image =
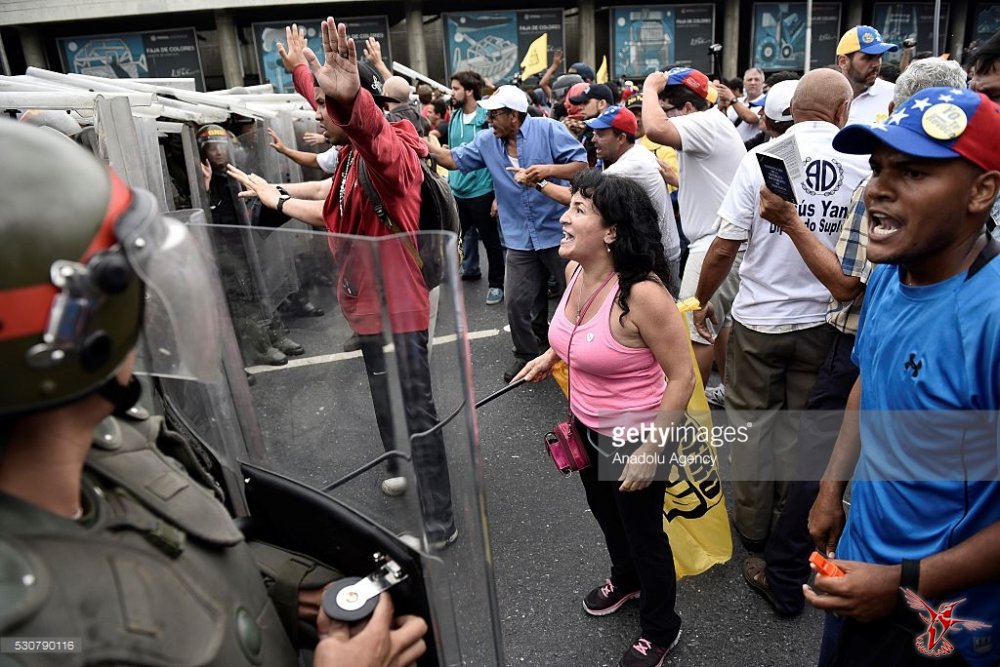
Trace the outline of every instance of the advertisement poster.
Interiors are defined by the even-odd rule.
[[[981,41],[987,39],[994,34],[1000,31],[1000,4],[993,4],[989,5],[979,5],[976,12],[974,28],[973,40]]]
[[[555,50],[563,48],[563,9],[538,9],[523,11],[500,11],[449,13],[443,14],[447,77],[458,71],[470,69],[479,73],[486,79],[497,85],[508,83],[515,75],[520,73],[520,62],[533,42],[544,33],[548,34],[548,62]]]
[[[690,66],[709,73],[713,68],[708,50],[715,40],[715,5],[666,5],[642,7],[614,7],[611,14],[612,28],[611,40],[612,52],[611,77],[640,77],[671,66]]]
[[[755,3],[754,9],[752,65],[765,71],[788,70],[805,70],[806,2],[796,3]],[[841,3],[813,3],[812,20],[811,69],[821,68],[836,62],[836,48],[841,36],[840,21]]]
[[[277,44],[286,42],[285,27],[294,23],[305,28],[308,46],[323,60],[320,26],[321,18],[302,21],[286,21],[266,23],[256,23],[252,25],[255,49],[262,83],[271,83],[277,93],[287,93],[294,92],[291,74],[286,71],[277,50]],[[393,60],[388,36],[389,32],[388,20],[386,16],[346,18],[341,20],[346,26],[348,35],[354,39],[359,61],[364,58],[363,52],[365,43],[369,37],[373,37],[380,42],[383,62],[391,69]]]
[[[197,90],[204,91],[204,81],[194,28],[63,38],[58,39],[58,47],[65,72],[112,78],[195,78]]]
[[[933,44],[934,3],[875,3],[873,26],[880,31],[884,41],[901,46],[903,39],[912,38],[917,40],[916,52],[936,50]],[[939,27],[942,49],[947,50],[946,44],[949,4],[943,2]],[[902,49],[895,52],[886,52],[883,57],[884,62],[898,63],[902,54]]]

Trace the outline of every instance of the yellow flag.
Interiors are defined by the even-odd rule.
[[[522,69],[521,78],[523,79],[538,73],[543,72],[548,68],[547,45],[547,33],[544,33],[532,43],[520,64]]]
[[[596,74],[596,83],[600,83],[602,84],[608,82],[608,74],[607,59],[606,55],[602,57],[602,62]]]

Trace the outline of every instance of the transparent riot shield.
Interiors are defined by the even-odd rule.
[[[285,333],[300,343],[305,351],[281,365],[255,364],[233,368],[234,353],[223,360],[230,395],[220,400],[210,392],[164,383],[165,401],[192,430],[201,427],[222,461],[239,461],[247,514],[243,526],[249,537],[318,557],[350,578],[372,576],[395,597],[397,612],[422,614],[431,626],[428,654],[419,665],[504,665],[471,381],[471,369],[463,304],[457,272],[457,239],[443,232],[375,239],[280,228],[265,233],[282,238],[313,269],[303,276],[303,295],[323,316],[284,316]],[[207,225],[195,233],[209,256],[252,263],[239,228]],[[428,293],[420,266],[433,267],[440,284]],[[245,441],[218,433],[227,419]],[[220,312],[220,318],[237,328],[240,313]],[[349,589],[344,596],[360,604],[365,595]]]

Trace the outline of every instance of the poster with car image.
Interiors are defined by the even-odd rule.
[[[901,46],[904,39],[913,39],[917,40],[916,52],[927,51],[939,52],[947,49],[946,44],[949,13],[949,3],[942,3],[939,28],[941,43],[938,49],[933,46],[934,22],[934,3],[875,3],[874,11],[873,27],[879,30],[884,41]],[[886,52],[883,56],[883,62],[898,63],[902,55],[902,48],[894,52]]]
[[[450,78],[454,73],[464,70],[474,70],[496,85],[510,83],[514,76],[520,73],[520,63],[532,43],[543,34],[547,34],[547,52],[549,64],[555,50],[563,48],[563,9],[535,9],[524,11],[496,11],[443,13],[446,75]]]
[[[754,3],[752,44],[753,48],[751,64],[765,71],[790,70],[804,70],[807,18],[807,7],[805,3]],[[833,64],[836,59],[836,47],[841,35],[840,23],[841,3],[812,3],[812,36],[810,68],[814,69]]]
[[[65,72],[120,79],[129,78],[194,78],[197,89],[204,92],[205,88],[196,34],[193,28],[61,38],[57,40],[59,52]]]
[[[611,10],[611,40],[612,46],[611,77],[643,77],[654,71],[673,66],[689,66],[708,72],[713,69],[708,49],[715,40],[715,5],[675,5],[616,7]]]
[[[252,27],[261,83],[271,83],[277,93],[295,93],[291,75],[285,69],[277,49],[278,42],[284,44],[286,39],[285,26],[296,24],[306,31],[307,44],[322,61],[323,56],[320,26],[321,19],[311,19],[300,21],[289,21],[261,23],[254,23]],[[383,62],[391,68],[393,60],[388,36],[389,32],[388,20],[386,16],[341,18],[347,29],[347,34],[354,39],[359,60],[363,59],[364,44],[369,37],[373,37],[380,42]]]

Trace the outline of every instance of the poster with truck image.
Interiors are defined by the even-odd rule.
[[[805,65],[805,47],[807,15],[806,3],[754,3],[752,41],[753,49],[751,64],[765,71],[790,70],[803,70]],[[812,21],[811,70],[835,63],[836,47],[841,35],[840,25],[841,3],[813,3]]]

